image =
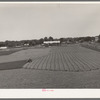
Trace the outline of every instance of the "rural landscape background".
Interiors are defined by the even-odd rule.
[[[57,88],[100,88],[100,30],[99,26],[100,22],[100,4],[66,4],[68,3],[62,4],[39,4],[29,3],[31,4],[17,3],[0,3],[0,41],[0,88]]]

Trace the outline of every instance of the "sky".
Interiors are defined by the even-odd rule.
[[[26,3],[0,3],[0,41],[11,40],[25,40],[38,39],[51,36],[55,38],[68,37],[73,37],[92,36],[96,36],[100,34],[100,4],[84,4],[80,3],[80,4],[75,3],[71,4],[69,3],[68,5],[67,3],[63,4],[59,3],[55,4],[46,4]]]

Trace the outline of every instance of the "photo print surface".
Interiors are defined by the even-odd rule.
[[[28,89],[29,88],[33,89],[42,88],[61,88],[65,89],[82,88],[100,88],[100,3],[96,4],[84,3],[0,3],[0,88],[17,88],[21,89],[22,88]]]

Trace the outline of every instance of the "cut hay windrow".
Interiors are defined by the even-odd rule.
[[[74,72],[82,72],[87,71],[96,70],[100,68],[99,65],[100,67],[100,61],[97,59],[100,58],[100,56],[99,52],[94,51],[74,44],[74,45],[65,46],[61,46],[57,47],[58,46],[52,47],[51,48],[51,49],[49,53],[47,53],[49,54],[42,57],[37,58],[39,59],[35,59],[26,67],[29,69],[45,70],[55,71],[59,71]],[[96,54],[95,60],[92,55],[94,55],[95,56]]]

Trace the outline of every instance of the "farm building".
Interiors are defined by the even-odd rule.
[[[59,39],[58,41],[45,41],[42,43],[46,46],[48,46],[59,45],[60,43]]]
[[[1,50],[6,49],[8,48],[5,46],[4,47],[0,47]]]
[[[23,45],[25,46],[29,46],[29,44],[27,43],[25,44]]]
[[[96,42],[100,39],[99,38],[98,36],[95,36],[95,40]]]

